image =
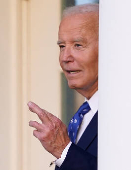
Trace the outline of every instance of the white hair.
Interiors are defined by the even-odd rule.
[[[63,12],[62,18],[72,15],[78,14],[93,13],[97,13],[98,16],[99,14],[99,5],[97,4],[83,4],[85,5],[80,5],[69,7],[66,8]]]

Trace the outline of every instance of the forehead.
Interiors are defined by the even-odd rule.
[[[64,18],[61,22],[59,29],[59,34],[58,32],[59,39],[64,38],[70,37],[74,37],[77,38],[75,37],[80,36],[82,37],[87,35],[89,36],[93,36],[93,31],[94,33],[98,32],[98,28],[97,30],[96,25],[97,20],[95,16],[94,18],[94,15],[86,14],[78,14],[76,15],[68,16]]]

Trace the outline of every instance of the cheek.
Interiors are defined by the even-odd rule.
[[[86,59],[84,63],[85,63],[85,67],[90,69],[91,70],[95,70],[93,71],[98,70],[98,50],[97,52],[95,48],[93,48],[89,51],[88,52],[86,58],[85,56]]]
[[[98,74],[98,59],[95,55],[95,58],[94,56],[90,56],[89,58],[88,56],[88,60],[83,61],[83,65],[84,75],[88,77],[86,78],[96,77]]]

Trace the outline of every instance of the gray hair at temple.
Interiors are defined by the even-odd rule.
[[[95,14],[99,15],[99,5],[97,4],[86,4],[82,5],[79,5],[71,7],[67,7],[63,12],[62,18],[72,15],[78,14],[93,13],[97,13]]]

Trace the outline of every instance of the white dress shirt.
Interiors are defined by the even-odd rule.
[[[88,100],[86,99],[84,100],[88,102],[91,109],[88,113],[87,115],[86,113],[83,119],[79,130],[78,133],[76,141],[76,145],[84,132],[86,128],[89,124],[93,117],[96,113],[98,110],[98,91]],[[56,162],[55,162],[58,167],[60,167],[64,161],[66,157],[68,151],[72,143],[73,142],[69,142],[69,143],[63,151],[61,157],[62,158],[57,159]]]

